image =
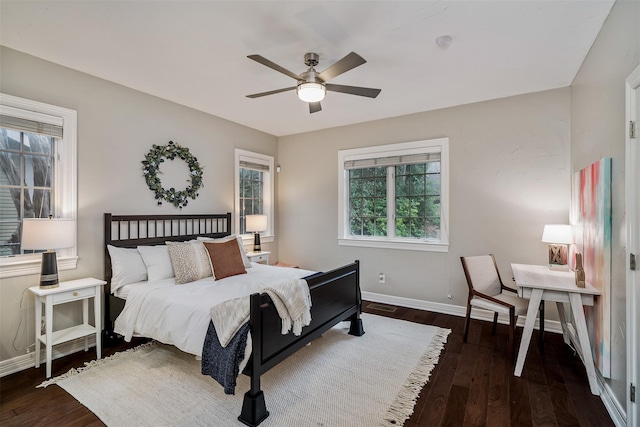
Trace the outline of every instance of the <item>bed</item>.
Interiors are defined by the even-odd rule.
[[[250,293],[250,309],[249,326],[252,343],[250,356],[242,374],[250,376],[250,389],[245,393],[239,420],[246,425],[256,426],[269,416],[260,382],[261,375],[340,322],[350,321],[349,334],[357,336],[364,334],[361,318],[361,295],[359,283],[359,261],[347,265],[325,272],[316,273],[304,278],[308,284],[312,302],[310,324],[304,328],[299,336],[281,334],[281,319],[270,297],[266,293],[254,292]],[[105,264],[105,313],[103,337],[105,342],[121,339],[114,329],[115,321],[125,308],[126,300],[112,293],[112,265],[108,247],[123,248],[163,245],[167,242],[186,242],[201,238],[220,239],[231,235],[231,214],[173,215],[116,215],[104,213]],[[272,274],[274,270],[290,276],[302,275],[307,272],[286,268],[257,266],[254,274]],[[156,339],[155,335],[147,337]]]

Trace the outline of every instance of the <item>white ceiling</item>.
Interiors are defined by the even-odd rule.
[[[615,0],[490,1],[319,1],[228,1],[0,1],[0,44],[11,48],[278,136],[281,136],[567,86],[570,85],[609,12]],[[320,113],[309,114],[308,107],[291,91],[256,99],[246,99],[246,95],[296,85],[294,80],[247,58],[248,54],[259,54],[297,74],[305,71],[304,54],[311,51],[320,54],[320,72],[353,50],[369,62],[331,80],[331,83],[379,88],[383,90],[376,100],[328,91]],[[439,49],[434,40],[444,34],[454,38],[448,50]]]

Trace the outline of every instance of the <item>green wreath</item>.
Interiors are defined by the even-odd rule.
[[[149,189],[155,192],[155,197],[158,205],[162,205],[163,200],[171,203],[180,209],[188,204],[188,198],[195,200],[198,195],[198,190],[202,185],[202,181],[203,171],[197,160],[197,158],[190,153],[188,148],[180,146],[180,145],[171,141],[167,145],[163,146],[153,145],[151,149],[142,162],[143,166],[144,176]],[[158,176],[161,164],[166,159],[173,160],[177,157],[186,162],[190,171],[190,185],[180,192],[174,188],[164,189]]]

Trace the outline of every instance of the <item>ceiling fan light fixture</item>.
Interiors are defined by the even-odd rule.
[[[307,82],[297,85],[297,94],[300,100],[307,102],[318,102],[324,99],[326,93],[326,89],[324,85],[319,83],[312,83]]]

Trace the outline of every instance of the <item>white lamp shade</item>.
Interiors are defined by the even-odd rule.
[[[297,86],[297,94],[300,100],[307,102],[318,102],[325,98],[326,89],[324,85],[317,83],[303,83]]]
[[[246,215],[246,231],[252,232],[256,232],[265,231],[268,229],[267,216],[265,215]]]
[[[76,221],[73,219],[66,219],[56,218],[52,219],[46,218],[23,218],[22,241],[22,249],[33,250],[45,250],[66,248],[75,246],[76,232]]]
[[[545,225],[542,237],[542,242],[556,244],[573,244],[573,231],[571,225],[557,224],[551,225]]]

